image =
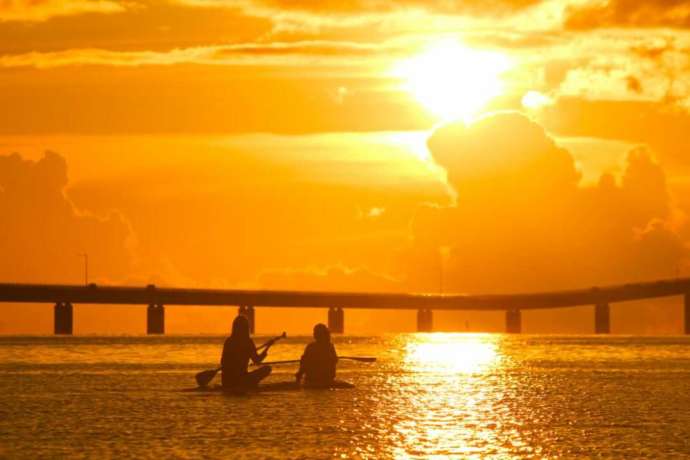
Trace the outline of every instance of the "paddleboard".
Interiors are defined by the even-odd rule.
[[[226,389],[219,385],[193,388],[182,390],[184,392],[213,393],[241,394],[252,393],[275,392],[287,391],[318,390],[345,389],[353,389],[355,386],[347,381],[336,380],[327,386],[316,386],[307,384],[303,385],[298,384],[294,381],[290,382],[278,382],[261,384],[259,387],[250,389]]]

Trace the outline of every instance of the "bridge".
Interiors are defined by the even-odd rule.
[[[54,305],[54,334],[73,334],[73,305],[77,303],[92,304],[147,305],[147,334],[163,334],[165,330],[165,305],[239,307],[238,313],[247,317],[253,333],[255,326],[255,307],[317,308],[328,309],[328,327],[335,333],[344,333],[344,309],[417,310],[417,330],[424,332],[433,331],[433,310],[446,310],[505,311],[506,332],[521,333],[521,310],[547,309],[586,306],[594,306],[595,333],[610,333],[610,307],[612,303],[676,296],[684,296],[684,333],[690,335],[690,277],[574,290],[515,294],[487,295],[376,293],[321,292],[301,291],[186,289],[176,288],[161,288],[151,285],[144,287],[101,286],[95,284],[81,285],[12,284],[0,283],[0,302],[23,303],[48,303]]]

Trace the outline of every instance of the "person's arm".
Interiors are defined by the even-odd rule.
[[[300,385],[302,378],[304,374],[304,355],[303,355],[300,360],[300,365],[298,370],[296,374],[295,373],[296,382]]]
[[[252,361],[256,364],[259,364],[266,358],[270,345],[264,349],[261,353],[257,353],[256,347],[253,341],[250,340],[251,344],[251,353],[250,357]]]
[[[306,368],[307,353],[308,355],[309,349],[309,344],[305,349],[305,350],[300,360],[300,365],[298,370],[296,374],[295,375],[297,383],[301,383],[302,378],[306,371],[305,366]]]

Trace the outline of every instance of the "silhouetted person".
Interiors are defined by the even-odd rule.
[[[250,358],[256,364],[263,362],[267,354],[270,344],[265,350],[258,354],[254,343],[250,336],[249,322],[245,316],[239,314],[233,321],[231,336],[227,338],[224,344],[221,361],[222,375],[222,387],[227,388],[256,388],[260,381],[268,376],[271,372],[271,366],[263,366],[251,372],[247,372]]]
[[[300,383],[304,375],[305,377],[305,384],[312,386],[328,386],[332,384],[335,378],[336,372],[336,366],[338,359],[334,346],[331,341],[330,331],[326,325],[319,323],[313,328],[313,336],[315,341],[307,345],[300,362],[300,367],[296,375],[297,382]]]

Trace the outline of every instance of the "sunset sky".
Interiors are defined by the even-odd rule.
[[[89,253],[91,281],[101,284],[414,292],[444,292],[501,293],[553,290],[690,275],[690,1],[388,0],[357,1],[247,0],[112,1],[106,0],[0,0],[0,282],[83,283],[82,253]],[[613,307],[612,332],[681,333],[681,309],[677,300]],[[144,308],[76,307],[76,333],[141,333],[144,329]],[[236,310],[169,309],[169,332],[225,332]],[[525,332],[592,332],[592,310],[586,309],[525,314]],[[51,307],[3,305],[0,333],[49,333],[52,329]],[[347,332],[414,330],[414,313],[346,312]],[[293,313],[259,311],[258,331],[274,331],[285,325],[301,333],[326,316],[325,310]],[[503,330],[503,314],[436,313],[438,329]]]

